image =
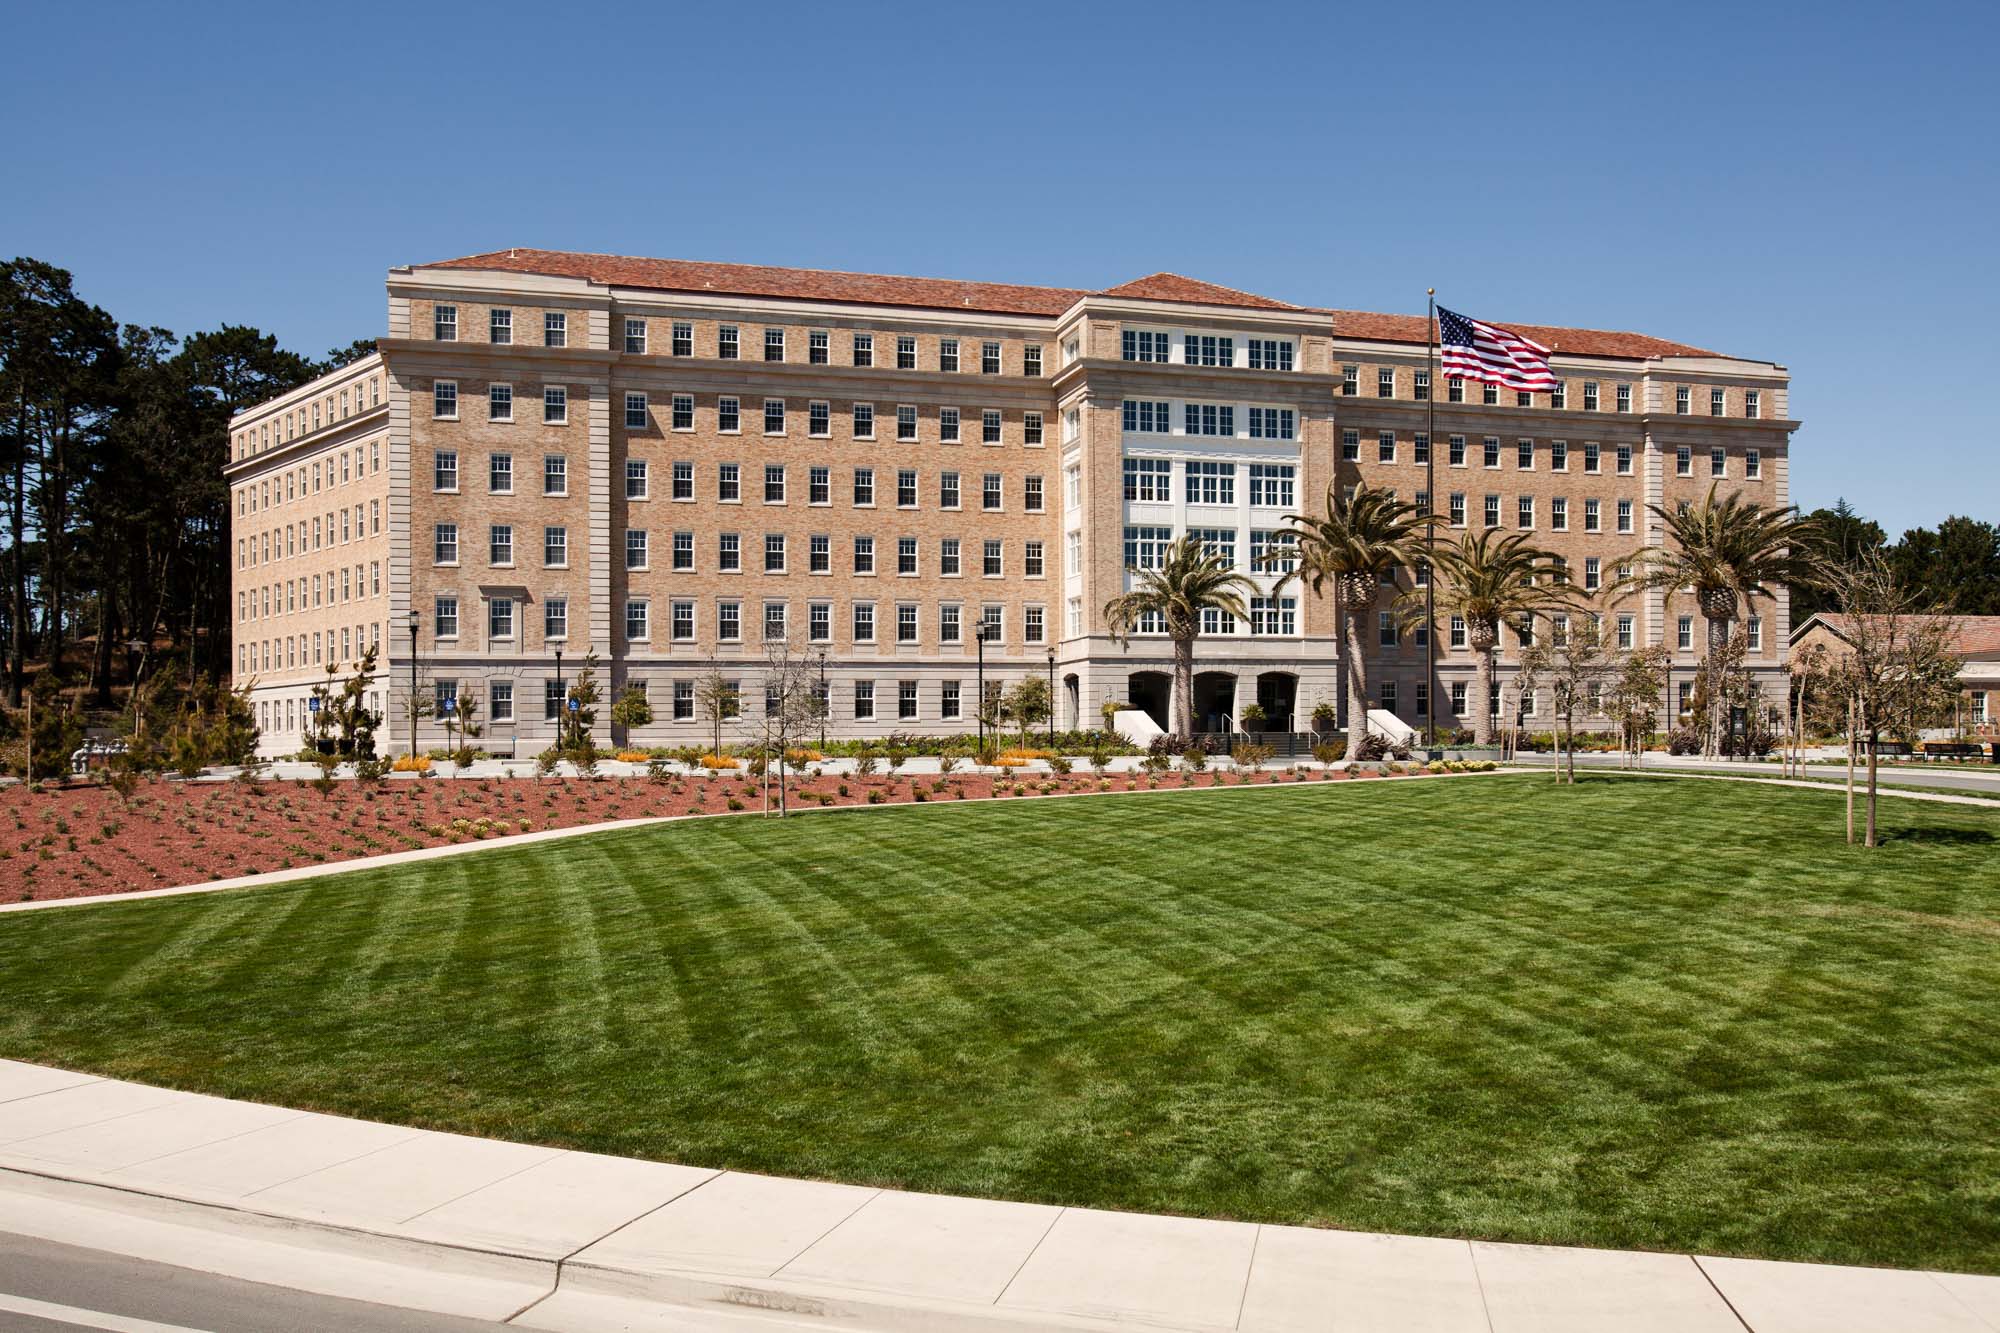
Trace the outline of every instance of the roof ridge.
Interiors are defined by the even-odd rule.
[[[1092,289],[915,274],[895,274],[870,271],[833,269],[794,265],[755,264],[736,261],[693,259],[664,259],[659,256],[645,256],[596,251],[550,250],[539,247],[508,247],[441,261],[433,261],[435,265],[463,263],[470,260],[525,253],[587,259],[607,259],[643,263],[676,263],[750,271],[776,271],[842,277],[960,284],[972,286],[1008,288],[1012,290],[1093,295]]]

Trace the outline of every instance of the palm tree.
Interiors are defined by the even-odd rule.
[[[1537,616],[1553,615],[1577,604],[1576,589],[1565,580],[1561,557],[1530,544],[1527,534],[1490,528],[1435,550],[1433,579],[1443,577],[1435,592],[1435,608],[1441,617],[1456,616],[1464,620],[1468,646],[1477,655],[1473,731],[1477,745],[1493,744],[1492,695],[1500,627],[1504,623],[1525,631]],[[1412,616],[1425,615],[1421,600],[1413,598]]]
[[[1356,754],[1367,731],[1366,667],[1363,656],[1367,621],[1374,608],[1383,577],[1426,560],[1425,537],[1437,518],[1420,512],[1415,505],[1397,500],[1392,491],[1360,485],[1347,500],[1329,485],[1323,515],[1293,514],[1284,518],[1293,545],[1267,554],[1265,564],[1276,566],[1291,564],[1273,591],[1298,581],[1320,596],[1331,583],[1344,621],[1342,657],[1348,681],[1349,715],[1349,755]]]
[[[1158,616],[1173,644],[1173,699],[1169,710],[1178,735],[1193,735],[1192,695],[1194,644],[1199,635],[1203,610],[1213,609],[1238,619],[1249,619],[1244,597],[1257,591],[1255,584],[1202,542],[1184,536],[1166,547],[1159,568],[1134,569],[1135,586],[1105,603],[1104,614],[1112,637],[1122,643],[1147,617]]]
[[[1773,600],[1778,585],[1818,586],[1827,578],[1822,525],[1793,508],[1767,505],[1734,494],[1719,498],[1714,483],[1699,504],[1647,505],[1664,529],[1666,543],[1642,549],[1628,558],[1637,572],[1619,582],[1618,589],[1635,591],[1691,589],[1707,627],[1703,672],[1722,657],[1729,644],[1731,622],[1750,612],[1758,599]],[[1704,753],[1715,753],[1720,747],[1722,719],[1721,691],[1711,687]]]

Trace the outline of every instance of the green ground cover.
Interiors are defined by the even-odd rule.
[[[238,892],[0,916],[0,1055],[300,1107],[620,1154],[986,1196],[1420,1233],[2000,1271],[2000,891],[1993,812],[1886,800],[1887,845],[1871,854],[1840,843],[1838,798],[1799,789],[1586,774],[1569,790],[1533,776],[1290,786],[692,822]]]

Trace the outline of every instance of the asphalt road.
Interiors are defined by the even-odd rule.
[[[73,1333],[78,1329],[106,1330],[112,1333],[367,1333],[470,1333],[504,1326],[304,1293],[0,1232],[0,1333]]]
[[[1881,787],[1903,786],[1958,791],[2000,799],[2000,765],[1991,774],[1939,767],[1935,769],[1883,768],[1878,773]],[[1647,764],[1639,772],[1666,774],[1696,772],[1742,776],[1780,778],[1786,775],[1778,763],[1715,761],[1698,767],[1681,765]],[[1808,764],[1806,771],[1807,778],[1840,786],[1844,781],[1845,765]],[[1618,756],[1578,753],[1576,760],[1578,769],[1619,769],[1622,765]],[[1552,755],[1524,753],[1516,756],[1518,764],[1545,767],[1554,762]],[[1861,789],[1862,775],[1857,771],[1857,790]]]

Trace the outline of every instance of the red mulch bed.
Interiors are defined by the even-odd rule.
[[[567,779],[396,779],[373,785],[343,780],[323,794],[306,781],[144,782],[128,802],[96,782],[33,790],[17,784],[0,791],[0,902],[89,896],[183,885],[317,863],[328,863],[423,847],[646,816],[708,814],[761,809],[762,791],[756,778],[704,777]],[[793,809],[879,804],[990,798],[1025,799],[1065,792],[1182,788],[1181,773],[1153,782],[1141,775],[1055,777],[1029,771],[1015,780],[963,775],[903,777],[793,779]],[[1257,783],[1340,780],[1344,773],[1259,774]],[[1206,772],[1192,786],[1239,786],[1235,777]]]

